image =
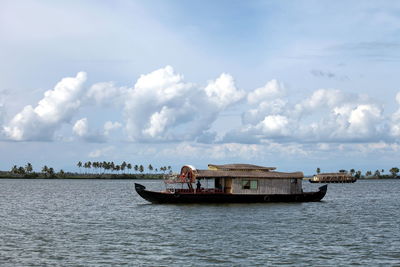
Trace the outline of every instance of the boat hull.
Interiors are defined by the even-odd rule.
[[[299,194],[228,194],[222,193],[218,194],[214,193],[203,193],[199,194],[193,193],[189,194],[176,192],[174,193],[149,191],[142,185],[135,183],[135,190],[142,198],[152,203],[157,203],[161,204],[166,203],[238,203],[255,203],[278,202],[313,202],[320,201],[325,195],[327,191],[327,185],[321,186],[317,192],[306,192]]]

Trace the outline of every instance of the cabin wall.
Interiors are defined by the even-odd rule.
[[[302,179],[289,178],[287,179],[283,178],[269,179],[263,179],[241,178],[233,179],[232,184],[232,193],[237,194],[297,194],[302,192]],[[242,180],[257,180],[258,184],[257,189],[242,189]]]

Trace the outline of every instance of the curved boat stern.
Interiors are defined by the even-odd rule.
[[[319,191],[322,193],[324,193],[324,196],[326,194],[328,185],[324,185],[320,187],[319,186]]]
[[[146,187],[140,184],[136,183],[134,184],[135,186],[136,193],[137,191],[138,193],[143,191],[147,188]]]
[[[324,185],[320,187],[319,188],[319,193],[320,197],[319,201],[320,200],[326,195],[327,191],[327,189],[328,185]]]

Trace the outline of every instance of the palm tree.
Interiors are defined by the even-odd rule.
[[[82,163],[80,160],[77,164],[77,166],[79,167],[80,173],[81,171]]]
[[[391,168],[389,171],[392,175],[393,177],[397,177],[397,175],[399,172],[400,171],[399,168],[395,167]]]
[[[27,165],[25,167],[26,173],[28,173],[28,174],[32,172],[33,168],[31,163],[27,163]]]
[[[148,166],[148,168],[150,172],[153,171],[153,167],[150,163]]]
[[[104,160],[101,164],[101,168],[103,168],[103,174],[106,172],[108,163],[105,161]]]
[[[48,167],[46,165],[42,167],[42,171],[43,173],[47,173],[48,171]]]
[[[354,169],[351,169],[350,172],[352,176],[354,175],[355,171]]]
[[[130,171],[132,168],[132,164],[130,163],[127,164],[127,169]]]
[[[11,170],[11,171],[13,174],[17,174],[18,173],[18,169],[17,165],[14,165]]]
[[[123,171],[126,169],[127,165],[128,164],[124,161],[123,161],[120,166],[121,166],[121,171],[125,172]]]
[[[45,176],[46,177],[47,177],[48,169],[49,168],[45,165],[44,167],[43,165],[41,172],[42,170],[42,172]]]
[[[65,177],[65,172],[61,169],[59,172],[60,177]]]
[[[139,168],[138,164],[137,166],[136,164],[134,167],[135,172],[138,172]]]
[[[381,176],[381,174],[379,170],[376,170],[374,174],[374,176],[380,178]]]
[[[316,170],[317,174],[319,174],[321,170],[320,170],[319,166]]]
[[[91,161],[88,161],[87,164],[89,169],[93,168],[92,167],[92,165]]]
[[[160,167],[160,169],[164,174],[167,169],[167,167]]]
[[[139,168],[140,173],[143,173],[144,169],[143,165],[140,165]]]
[[[21,165],[18,169],[18,174],[22,174],[21,175],[25,174],[25,170]]]
[[[94,162],[93,161],[92,166],[94,170],[94,173],[95,171],[98,167],[98,162]]]

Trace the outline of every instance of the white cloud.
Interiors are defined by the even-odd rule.
[[[274,79],[266,83],[265,87],[258,88],[251,92],[247,95],[247,99],[250,104],[256,104],[264,101],[278,98],[284,96],[285,92],[285,89],[283,84]]]
[[[286,100],[278,98],[279,99],[272,99],[268,101],[264,101],[260,102],[258,106],[256,108],[250,109],[242,114],[242,120],[244,124],[248,124],[255,125],[257,124],[264,119],[266,115],[273,115],[286,114],[285,108],[286,110],[287,108],[288,103]]]
[[[228,74],[224,73],[214,81],[209,82],[207,86],[204,90],[205,90],[206,94],[210,99],[210,101],[214,102],[218,107],[223,108],[227,107],[231,104],[236,102],[243,98],[245,95],[244,91],[238,90],[235,85],[233,77]]]
[[[382,117],[382,110],[374,105],[369,105],[363,104],[365,105],[359,105],[354,109],[350,112],[348,120],[349,124],[348,130],[351,134],[356,135],[367,136],[376,132],[377,128],[375,127]]]
[[[53,90],[46,91],[43,98],[39,102],[35,108],[29,105],[23,108],[21,112],[15,115],[13,119],[4,127],[4,132],[9,139],[16,140],[52,140],[55,130],[59,128],[62,123],[69,122],[76,111],[80,108],[81,104],[80,98],[83,90],[83,85],[86,80],[86,73],[82,72],[79,72],[76,77],[72,77],[64,78],[57,84]]]
[[[268,136],[280,136],[287,135],[288,133],[288,126],[289,122],[287,117],[280,115],[270,115],[265,117],[263,121],[259,122],[261,123],[256,126],[261,128],[262,132],[266,134]]]
[[[279,140],[284,139],[299,142],[331,142],[354,141],[368,142],[372,140],[379,140],[386,138],[385,128],[385,121],[382,107],[365,96],[345,93],[339,90],[325,89],[318,89],[305,99],[291,103],[283,98],[283,88],[277,80],[271,80],[265,87],[256,89],[248,94],[248,103],[255,107],[243,112],[242,117],[243,126],[239,129],[231,131],[225,137],[224,141],[251,142],[259,143],[265,140]]]
[[[390,134],[395,137],[400,137],[400,107],[396,112],[392,114],[391,119]],[[396,101],[400,106],[400,93],[399,91],[396,95]]]
[[[299,103],[294,105],[294,112],[296,116],[300,116],[315,112],[317,110],[326,109],[330,109],[342,104],[350,102],[354,102],[358,100],[358,98],[356,95],[346,94],[339,90],[329,89],[319,89],[314,92],[310,97],[305,99]]]
[[[89,132],[88,127],[88,125],[87,118],[82,118],[75,123],[73,127],[73,132],[79,136],[82,137],[87,136],[88,132]]]
[[[85,117],[76,121],[72,128],[74,134],[75,134],[79,137],[88,142],[91,142],[100,143],[105,141],[105,137],[104,134],[97,131],[91,131],[89,128],[88,119]]]
[[[92,151],[87,155],[91,158],[97,158],[101,157],[106,156],[116,148],[113,146],[108,146],[103,148],[102,148]]]
[[[120,122],[116,122],[109,121],[105,122],[104,127],[104,133],[105,135],[109,135],[111,131],[113,131],[122,127],[122,124]]]
[[[136,141],[144,140],[151,141],[193,140],[197,137],[204,136],[217,117],[219,113],[238,101],[244,96],[244,92],[237,89],[231,76],[227,74],[223,74],[214,81],[210,81],[206,87],[202,88],[193,84],[184,82],[183,76],[175,73],[171,66],[170,65],[140,77],[133,88],[129,92],[125,104],[124,112],[126,120],[126,129],[130,138]],[[214,135],[207,134],[210,137]]]
[[[173,114],[174,110],[169,108],[165,106],[163,106],[160,112],[156,112],[151,115],[148,128],[144,129],[143,133],[148,135],[152,137],[156,137],[163,133],[168,125],[169,125],[173,124],[175,119]]]
[[[125,87],[116,87],[114,83],[112,82],[101,82],[95,84],[91,86],[87,94],[88,99],[94,99],[97,104],[102,105],[112,105],[116,106],[123,105],[124,101],[129,89]]]
[[[106,121],[100,130],[90,130],[88,116],[77,120],[72,128],[74,134],[83,140],[91,142],[102,142],[113,137],[110,133],[120,128],[125,127],[121,133],[126,134],[129,139],[138,142],[154,142],[191,141],[201,143],[210,143],[214,142],[258,144],[265,142],[296,142],[321,143],[344,142],[374,142],[400,136],[400,109],[387,120],[384,115],[382,106],[366,96],[348,93],[334,89],[320,89],[301,99],[289,99],[286,95],[286,90],[281,82],[273,80],[247,94],[242,90],[237,88],[231,75],[224,73],[203,87],[192,83],[185,82],[183,75],[175,73],[171,65],[140,76],[133,88],[115,86],[112,82],[96,83],[85,93],[83,86],[87,75],[82,72],[75,77],[62,79],[53,90],[47,91],[36,107],[26,106],[3,127],[4,135],[13,140],[52,140],[55,132],[64,123],[69,123],[83,105],[90,107],[90,102],[81,99],[94,100],[102,108],[114,108],[113,116],[122,111],[125,121],[119,122]],[[223,134],[212,125],[220,115],[240,102],[242,125],[236,128],[229,129],[229,124]],[[400,92],[395,98],[400,105]],[[240,101],[247,98],[246,103]],[[218,123],[224,122],[220,119]]]

